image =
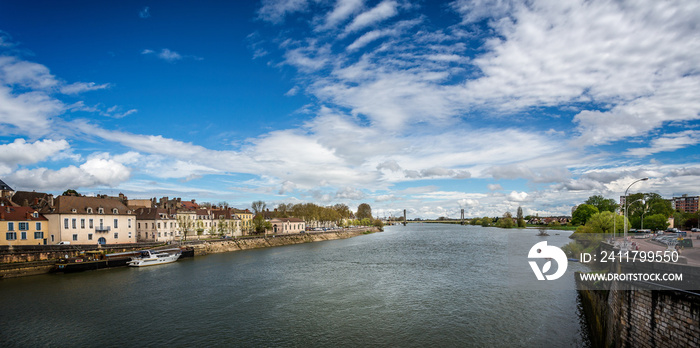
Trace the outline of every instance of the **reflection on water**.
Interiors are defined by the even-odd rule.
[[[412,224],[387,228],[386,232],[333,241],[211,255],[155,267],[114,269],[62,275],[47,275],[0,281],[0,343],[11,346],[137,346],[188,345],[192,344],[254,346],[352,346],[363,345],[398,346],[589,346],[580,317],[576,292],[572,290],[529,290],[509,287],[504,275],[507,236],[513,233],[532,234],[531,245],[540,240],[533,231],[508,231],[500,229],[453,225]],[[563,233],[550,241],[556,245],[565,244],[568,233]]]

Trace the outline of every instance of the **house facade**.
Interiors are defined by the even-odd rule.
[[[164,242],[177,241],[181,239],[181,232],[177,220],[177,215],[174,211],[160,208],[140,208],[135,211],[136,219],[136,238],[137,242]]]
[[[273,227],[267,232],[274,234],[287,234],[300,233],[305,231],[306,225],[304,220],[296,218],[275,218],[268,220]]]
[[[62,241],[74,244],[123,244],[136,242],[136,215],[121,200],[103,195],[95,197],[71,196],[61,196],[54,198],[54,205],[44,207],[41,212],[48,220],[48,244],[57,244]]]
[[[228,236],[233,237],[238,236],[242,236],[241,223],[241,219],[237,215],[233,213],[232,209],[228,208],[229,209],[212,209],[213,222],[212,231],[214,234]]]
[[[31,207],[4,206],[0,206],[0,245],[48,245],[47,232],[49,226],[47,218]]]

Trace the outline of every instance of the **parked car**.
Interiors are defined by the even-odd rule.
[[[57,244],[59,245],[68,245],[72,244],[68,241],[62,241]]]

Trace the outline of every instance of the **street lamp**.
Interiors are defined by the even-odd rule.
[[[627,226],[628,208],[629,204],[626,202],[625,213],[624,226],[623,233],[624,231],[623,242],[623,246],[621,249],[627,250]],[[646,177],[645,178],[639,179],[631,183],[626,190],[624,195],[625,199],[627,202],[627,197],[628,191],[631,187],[633,185],[638,182],[642,181],[646,181],[650,178]]]

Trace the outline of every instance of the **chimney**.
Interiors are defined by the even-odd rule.
[[[8,206],[6,206],[6,212],[9,213],[11,212],[11,208]]]
[[[49,194],[48,196],[49,206],[53,208],[54,204],[54,198],[52,194]]]

